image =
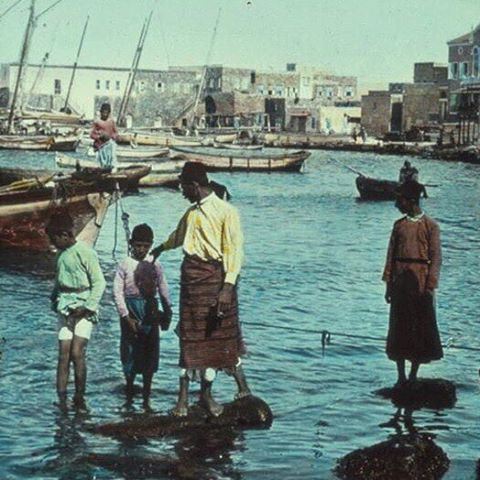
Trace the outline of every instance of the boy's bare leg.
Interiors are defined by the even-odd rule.
[[[411,367],[409,375],[409,381],[413,382],[417,380],[417,375],[419,368],[420,364],[417,362],[413,362],[412,360],[411,365]]]
[[[213,381],[206,380],[204,376],[202,376],[201,383],[201,389],[200,398],[201,402],[206,408],[213,416],[220,416],[223,412],[223,406],[214,400],[211,392]]]
[[[406,382],[407,380],[405,372],[405,361],[406,360],[402,359],[396,361],[398,377],[396,384],[398,386],[400,386]]]
[[[59,351],[57,369],[57,374],[56,383],[57,393],[60,401],[66,401],[67,388],[69,373],[70,355],[72,340],[59,340]]]
[[[232,374],[236,382],[238,389],[238,391],[235,398],[238,399],[251,395],[251,391],[248,385],[244,371],[242,365],[238,365],[233,369]]]
[[[188,399],[189,383],[189,379],[188,374],[184,374],[186,375],[181,376],[179,380],[179,391],[177,403],[175,407],[171,410],[171,414],[175,416],[182,417],[187,416],[188,412]]]
[[[150,397],[151,393],[151,387],[153,376],[153,372],[145,372],[147,373],[143,373],[143,400],[144,406],[148,406],[149,404]]]
[[[71,358],[74,365],[75,383],[75,403],[80,406],[84,406],[84,398],[86,386],[87,371],[85,355],[85,350],[89,340],[85,338],[74,335],[71,347]]]

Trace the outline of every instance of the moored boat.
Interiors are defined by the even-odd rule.
[[[69,134],[65,135],[0,135],[0,149],[30,150],[51,151],[75,151],[81,139],[81,134]]]
[[[121,189],[134,190],[138,188],[140,179],[148,175],[151,170],[151,166],[146,164],[140,164],[137,162],[130,164],[126,163],[121,165],[116,172],[109,173],[100,167],[96,162],[75,158],[58,152],[55,157],[57,166],[60,167],[72,168],[78,171],[87,171],[93,174],[103,174],[108,175],[108,179],[117,181],[119,184]]]
[[[224,153],[210,153],[200,149],[188,149],[177,147],[172,148],[171,158],[192,161],[197,161],[203,163],[209,171],[241,171],[264,172],[283,171],[296,172],[300,172],[305,161],[311,154],[305,151],[295,151],[278,154],[267,153],[263,154],[244,152],[241,155],[240,152]]]
[[[213,147],[216,148],[222,149],[237,150],[262,150],[263,148],[263,144],[258,145],[248,144],[243,144],[245,145],[232,143],[233,144],[226,143],[222,143],[214,142]]]
[[[97,239],[105,216],[112,197],[112,183],[96,175],[70,176],[55,178],[55,172],[45,171],[33,171],[0,168],[0,249],[14,248],[35,252],[44,252],[52,250],[44,228],[53,212],[60,211],[66,211],[71,215],[74,221],[74,233],[77,239],[93,246]]]
[[[144,145],[149,146],[159,146],[163,147],[178,146],[202,146],[202,141],[195,139],[191,139],[179,136],[142,133],[133,133],[127,132],[125,133],[120,133],[117,137],[117,143],[122,144]]]
[[[356,179],[356,186],[360,194],[360,198],[364,200],[395,200],[395,193],[400,184],[398,181],[376,179],[362,175],[358,175]]]

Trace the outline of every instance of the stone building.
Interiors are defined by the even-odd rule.
[[[414,83],[391,83],[388,90],[382,91],[371,91],[366,95],[362,96],[361,107],[361,121],[362,125],[370,135],[375,135],[381,137],[389,133],[403,135],[417,128],[424,129],[443,124],[447,119],[448,83],[446,66],[430,62],[414,64]]]

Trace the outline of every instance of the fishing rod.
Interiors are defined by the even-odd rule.
[[[362,177],[367,177],[367,176],[358,170],[354,168],[347,165],[333,157],[329,157],[330,160],[332,160],[340,165],[345,168]]]

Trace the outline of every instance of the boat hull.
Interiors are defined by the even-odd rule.
[[[396,195],[395,193],[399,186],[399,182],[387,180],[380,180],[362,176],[358,176],[356,179],[356,186],[362,200],[390,201],[395,199]]]
[[[310,152],[301,151],[293,152],[283,155],[264,155],[260,156],[255,154],[237,155],[233,153],[229,155],[211,154],[199,151],[195,151],[174,147],[171,156],[174,159],[180,159],[188,161],[197,161],[203,163],[206,167],[208,171],[224,171],[271,172],[277,171],[290,172],[300,172],[306,159],[310,156]]]

